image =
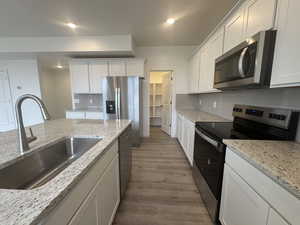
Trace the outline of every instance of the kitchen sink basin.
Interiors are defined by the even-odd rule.
[[[48,145],[38,151],[29,154],[23,158],[8,166],[0,169],[0,189],[33,189],[46,183],[57,175],[69,165],[98,143],[102,139],[99,137],[66,137],[56,143],[51,145]]]

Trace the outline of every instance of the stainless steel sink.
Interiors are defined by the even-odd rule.
[[[26,156],[12,164],[0,170],[0,189],[32,189],[40,186],[46,183],[53,178],[64,169],[73,162],[98,143],[102,139],[99,137],[67,137],[58,142]]]

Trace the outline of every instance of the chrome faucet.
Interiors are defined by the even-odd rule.
[[[17,125],[18,129],[19,147],[22,154],[26,151],[30,149],[28,144],[37,139],[37,137],[33,135],[32,129],[30,128],[29,127],[31,137],[27,137],[24,125],[22,113],[22,109],[21,107],[24,100],[29,99],[30,99],[37,103],[41,111],[44,120],[49,120],[50,116],[44,104],[40,98],[34,95],[28,94],[27,94],[20,96],[17,100],[15,106]]]

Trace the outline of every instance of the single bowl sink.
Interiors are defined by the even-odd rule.
[[[34,152],[10,165],[4,168],[0,169],[0,189],[33,189],[46,183],[57,175],[69,165],[98,143],[102,139],[99,137],[66,137],[54,144],[46,146],[38,151]]]

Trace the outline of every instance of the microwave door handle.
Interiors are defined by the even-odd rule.
[[[240,76],[244,78],[246,75],[245,71],[244,70],[244,64],[243,64],[245,56],[248,50],[248,47],[246,47],[246,49],[245,47],[241,53],[238,64],[238,69]]]
[[[212,139],[201,132],[197,130],[196,129],[196,133],[202,138],[206,141],[210,143],[212,145],[217,148],[218,146],[218,142]]]

